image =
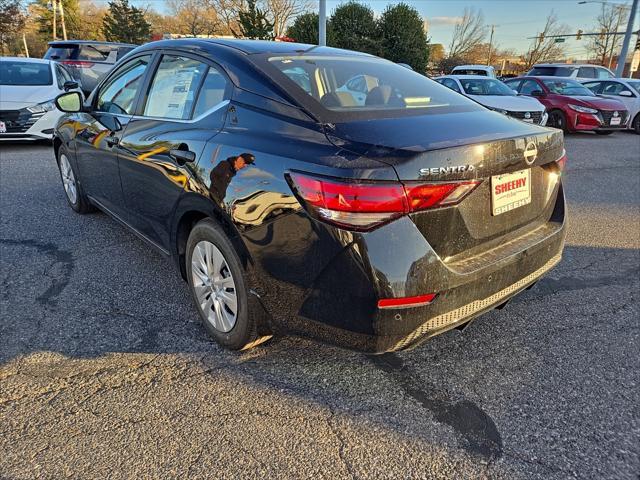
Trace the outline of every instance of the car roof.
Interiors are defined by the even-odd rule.
[[[493,69],[493,67],[491,66],[475,64],[470,64],[466,65],[460,65],[456,66],[453,70],[458,69],[466,69],[470,68],[477,69],[485,69],[483,70]]]
[[[569,81],[573,81],[579,83],[579,81],[573,78],[560,76],[538,75],[526,75],[524,76],[505,79],[509,81],[524,79],[535,79],[544,80]]]
[[[51,62],[50,60],[37,58],[21,57],[0,57],[0,61],[20,61],[28,63],[50,64]]]
[[[444,75],[437,78],[442,78],[463,79],[470,79],[489,80],[499,80],[495,78],[482,75]]]
[[[69,44],[78,44],[83,45],[87,44],[92,45],[105,45],[120,46],[135,47],[138,45],[126,43],[113,42],[101,41],[79,40],[56,40],[48,42],[48,46],[53,46]]]
[[[591,67],[606,68],[601,65],[589,64],[580,64],[558,63],[539,63],[541,64],[536,64],[531,68],[540,67],[573,67],[577,68],[582,67]]]

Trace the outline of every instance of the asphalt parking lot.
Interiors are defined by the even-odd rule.
[[[208,340],[188,297],[188,291],[173,266],[105,214],[77,215],[67,207],[50,146],[0,144],[0,477],[10,479],[56,478],[370,478],[639,479],[640,464],[640,136],[618,132],[610,137],[571,135],[565,140],[569,157],[566,178],[570,218],[567,245],[562,263],[534,288],[517,297],[504,310],[489,312],[464,331],[442,334],[413,351],[372,357],[292,337],[279,338],[243,354],[228,353]]]

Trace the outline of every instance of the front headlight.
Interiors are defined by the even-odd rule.
[[[596,114],[598,113],[598,110],[586,107],[581,106],[579,105],[569,104],[568,106],[575,111],[583,113]]]
[[[34,105],[30,107],[27,107],[27,110],[32,113],[42,113],[54,110],[55,109],[55,105],[53,100],[49,100],[49,101]]]

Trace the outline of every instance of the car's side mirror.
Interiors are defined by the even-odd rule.
[[[71,90],[75,90],[79,88],[79,83],[76,81],[65,81],[63,85],[63,89],[66,93],[67,92]]]
[[[519,92],[517,90],[513,89],[512,90],[515,95],[518,95]]]
[[[619,96],[628,97],[633,97],[633,93],[631,91],[627,90],[624,90],[619,93]]]
[[[82,103],[83,101],[82,96],[79,92],[73,91],[75,92],[70,92],[64,93],[55,98],[55,103],[56,107],[61,111],[67,113],[74,113],[82,111]]]
[[[544,92],[541,90],[534,90],[531,92],[531,96],[538,97],[542,97],[544,96]]]

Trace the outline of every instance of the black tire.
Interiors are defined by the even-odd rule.
[[[608,131],[596,131],[594,132],[598,135],[607,136],[605,135],[610,135],[614,133],[615,132],[610,130]]]
[[[210,336],[223,346],[231,350],[241,350],[249,348],[263,342],[258,340],[256,319],[252,315],[248,308],[248,293],[246,277],[238,255],[222,229],[211,219],[203,219],[194,226],[187,241],[186,252],[186,265],[187,279],[193,301],[203,324]],[[235,294],[237,301],[237,307],[235,323],[229,331],[225,332],[216,328],[208,318],[198,301],[194,284],[194,276],[192,264],[192,260],[196,246],[201,241],[211,242],[221,252],[232,276],[235,287]]]
[[[76,212],[80,214],[85,214],[95,211],[95,207],[90,202],[83,189],[81,182],[79,182],[77,172],[71,160],[68,152],[64,146],[61,146],[58,150],[56,159],[65,197],[70,207]],[[75,189],[76,193],[75,198],[67,192],[65,185],[65,178],[63,172],[63,165],[64,163],[63,156],[66,157],[66,163],[71,170],[72,171],[75,184]]]
[[[633,129],[636,134],[640,134],[640,113],[638,114],[637,114],[633,121],[632,126]]]
[[[548,126],[560,129],[564,131],[564,132],[568,132],[568,123],[565,114],[560,110],[552,110],[549,114],[547,125]]]

